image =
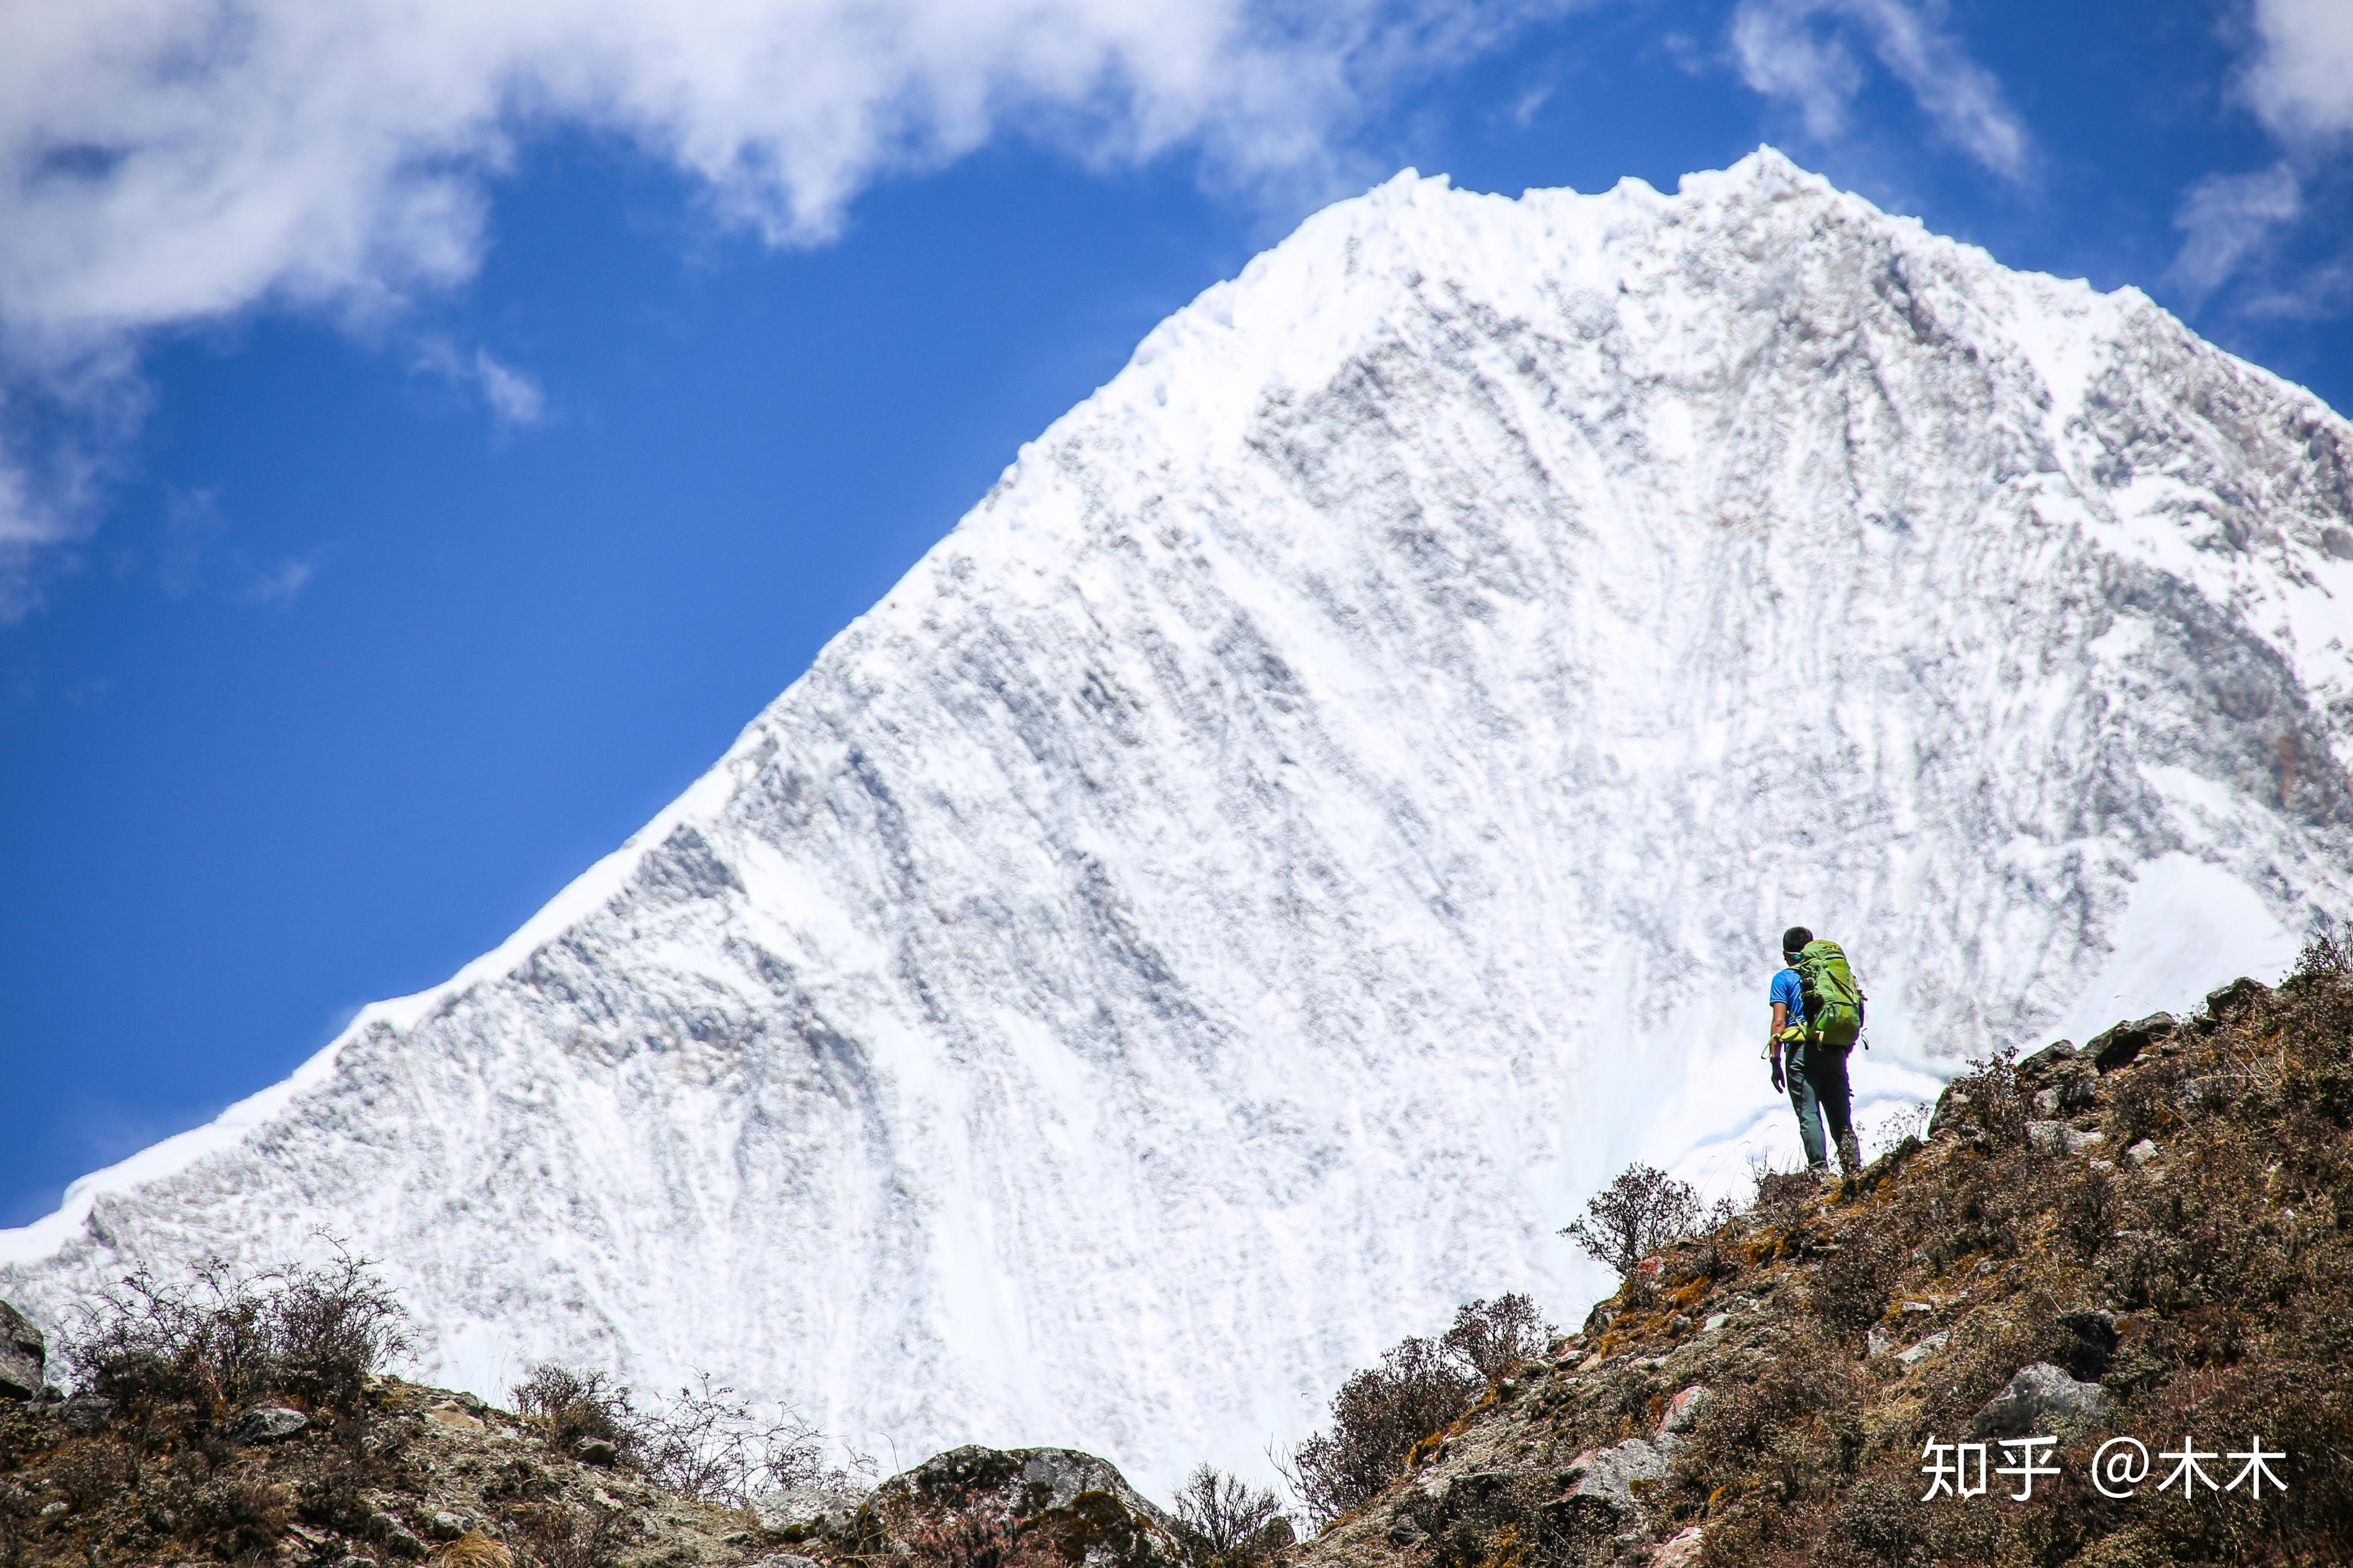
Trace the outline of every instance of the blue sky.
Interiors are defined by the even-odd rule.
[[[208,9],[95,0],[0,18],[0,1225],[45,1213],[67,1183],[281,1077],[366,1001],[427,987],[488,947],[666,802],[983,492],[1022,442],[1112,374],[1151,325],[1322,205],[1411,165],[1482,190],[1673,180],[1770,141],[1835,180],[2021,266],[2145,288],[2214,339],[2353,409],[2353,6],[2333,0],[2099,5],[1792,0],[1126,5],[1100,0],[763,0],[727,9],[546,0],[227,0]]]

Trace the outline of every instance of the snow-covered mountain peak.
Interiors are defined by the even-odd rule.
[[[1564,1316],[1599,1282],[1552,1232],[1614,1170],[1640,1156],[1728,1184],[1788,1128],[1755,1058],[1775,936],[1794,919],[1848,941],[1872,990],[1874,1044],[1858,1080],[1877,1111],[1925,1094],[1960,1055],[2087,1029],[2284,962],[2317,910],[2347,907],[2353,430],[2309,395],[2206,345],[2138,294],[2011,272],[1761,151],[1678,189],[1483,195],[1409,174],[1325,212],[1152,331],[1118,376],[1032,441],[964,521],[746,729],[706,778],[496,951],[431,993],[374,1008],[289,1084],[76,1190],[61,1215],[0,1239],[0,1292],[47,1314],[132,1259],[278,1256],[325,1223],[383,1260],[427,1327],[427,1373],[493,1392],[533,1356],[585,1358],[659,1387],[699,1367],[905,1454],[965,1439],[1086,1447],[1156,1485],[1204,1457],[1241,1468],[1306,1426],[1342,1373],[1470,1296],[1526,1288]]]

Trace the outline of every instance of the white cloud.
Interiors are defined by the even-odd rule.
[[[2346,0],[2255,0],[2253,17],[2257,46],[2241,84],[2248,100],[2273,134],[2290,143],[2319,142],[2353,133],[2353,4]]]
[[[858,192],[893,172],[938,167],[1008,132],[1049,142],[1092,165],[1120,165],[1189,146],[1221,182],[1331,177],[1336,149],[1366,110],[1404,81],[1491,49],[1530,18],[1560,13],[1575,0],[77,0],[0,5],[0,354],[10,386],[45,394],[106,360],[120,378],[145,333],[268,305],[375,321],[472,275],[485,245],[486,191],[523,138],[562,124],[622,135],[693,178],[723,216],[786,246],[831,238]],[[75,526],[26,462],[0,462],[0,595],[23,577],[23,562]],[[530,381],[483,356],[471,377],[501,420],[524,425],[545,411]]]
[[[544,393],[533,377],[499,361],[482,348],[465,354],[446,339],[434,334],[421,341],[416,357],[417,369],[441,378],[480,398],[502,430],[538,425],[548,416]]]
[[[2284,163],[2248,174],[2208,175],[2189,189],[2175,215],[2174,226],[2184,234],[2183,245],[2170,269],[2173,281],[2201,301],[2304,211],[2302,186],[2295,172]]]
[[[2283,255],[2283,241],[2342,210],[2327,199],[2327,166],[2353,137],[2353,0],[2252,0],[2247,55],[2235,81],[2237,98],[2255,114],[2283,155],[2270,167],[2247,173],[2207,175],[2185,190],[2174,221],[2185,237],[2169,274],[2195,308],[2230,284],[2229,308],[2244,314],[2277,319],[2320,319],[2344,309],[2350,258],[2344,255],[2298,268]]]
[[[231,595],[241,604],[264,606],[282,606],[290,604],[315,576],[316,567],[309,561],[290,558],[265,568],[251,571]]]
[[[1852,105],[1866,83],[1865,70],[1853,50],[1858,43],[1908,91],[1939,132],[1987,168],[2010,179],[2023,178],[2031,141],[2007,102],[1996,78],[1971,58],[1962,42],[1946,27],[1943,0],[1741,0],[1731,25],[1731,45],[1742,78],[1752,89],[1797,106],[1810,136],[1826,142],[1842,134]]]
[[[501,426],[528,426],[540,423],[545,416],[545,399],[542,390],[533,379],[496,361],[485,351],[478,350],[473,360],[474,374],[488,405]]]

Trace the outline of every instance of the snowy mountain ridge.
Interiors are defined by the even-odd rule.
[[[1601,1284],[1552,1233],[1588,1191],[1638,1155],[1729,1184],[1748,1150],[1790,1140],[1755,1054],[1774,936],[1792,919],[1847,941],[1872,987],[1874,1044],[1858,1084],[1881,1107],[1922,1096],[1961,1055],[2091,1028],[2284,963],[2316,912],[2347,908],[2353,695],[2353,429],[2309,395],[2206,345],[2144,297],[2020,273],[1843,194],[1767,150],[1664,194],[1472,195],[1409,174],[1327,211],[1150,333],[1122,374],[1031,443],[986,499],[649,826],[447,985],[372,1009],[287,1083],[74,1189],[58,1215],[0,1237],[0,1294],[49,1315],[134,1260],[280,1257],[326,1226],[380,1259],[427,1329],[423,1375],[494,1394],[531,1358],[557,1353],[662,1388],[701,1367],[909,1459],[953,1441],[1072,1444],[1162,1486],[1200,1457],[1254,1469],[1265,1442],[1299,1436],[1340,1374],[1469,1296],[1525,1288],[1566,1317]]]

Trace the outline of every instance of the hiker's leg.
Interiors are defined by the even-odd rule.
[[[1810,1062],[1810,1077],[1838,1152],[1841,1169],[1850,1174],[1861,1167],[1861,1147],[1852,1124],[1852,1102],[1848,1069],[1849,1052],[1824,1048],[1808,1054],[1820,1057],[1819,1065]]]
[[[1847,1052],[1822,1047],[1807,1052],[1809,1074],[1832,1138],[1843,1139],[1852,1133],[1852,1101]]]
[[[1817,1092],[1808,1071],[1809,1059],[1815,1052],[1802,1044],[1791,1049],[1785,1067],[1788,1095],[1797,1117],[1809,1166],[1818,1168],[1826,1164],[1827,1153]]]

